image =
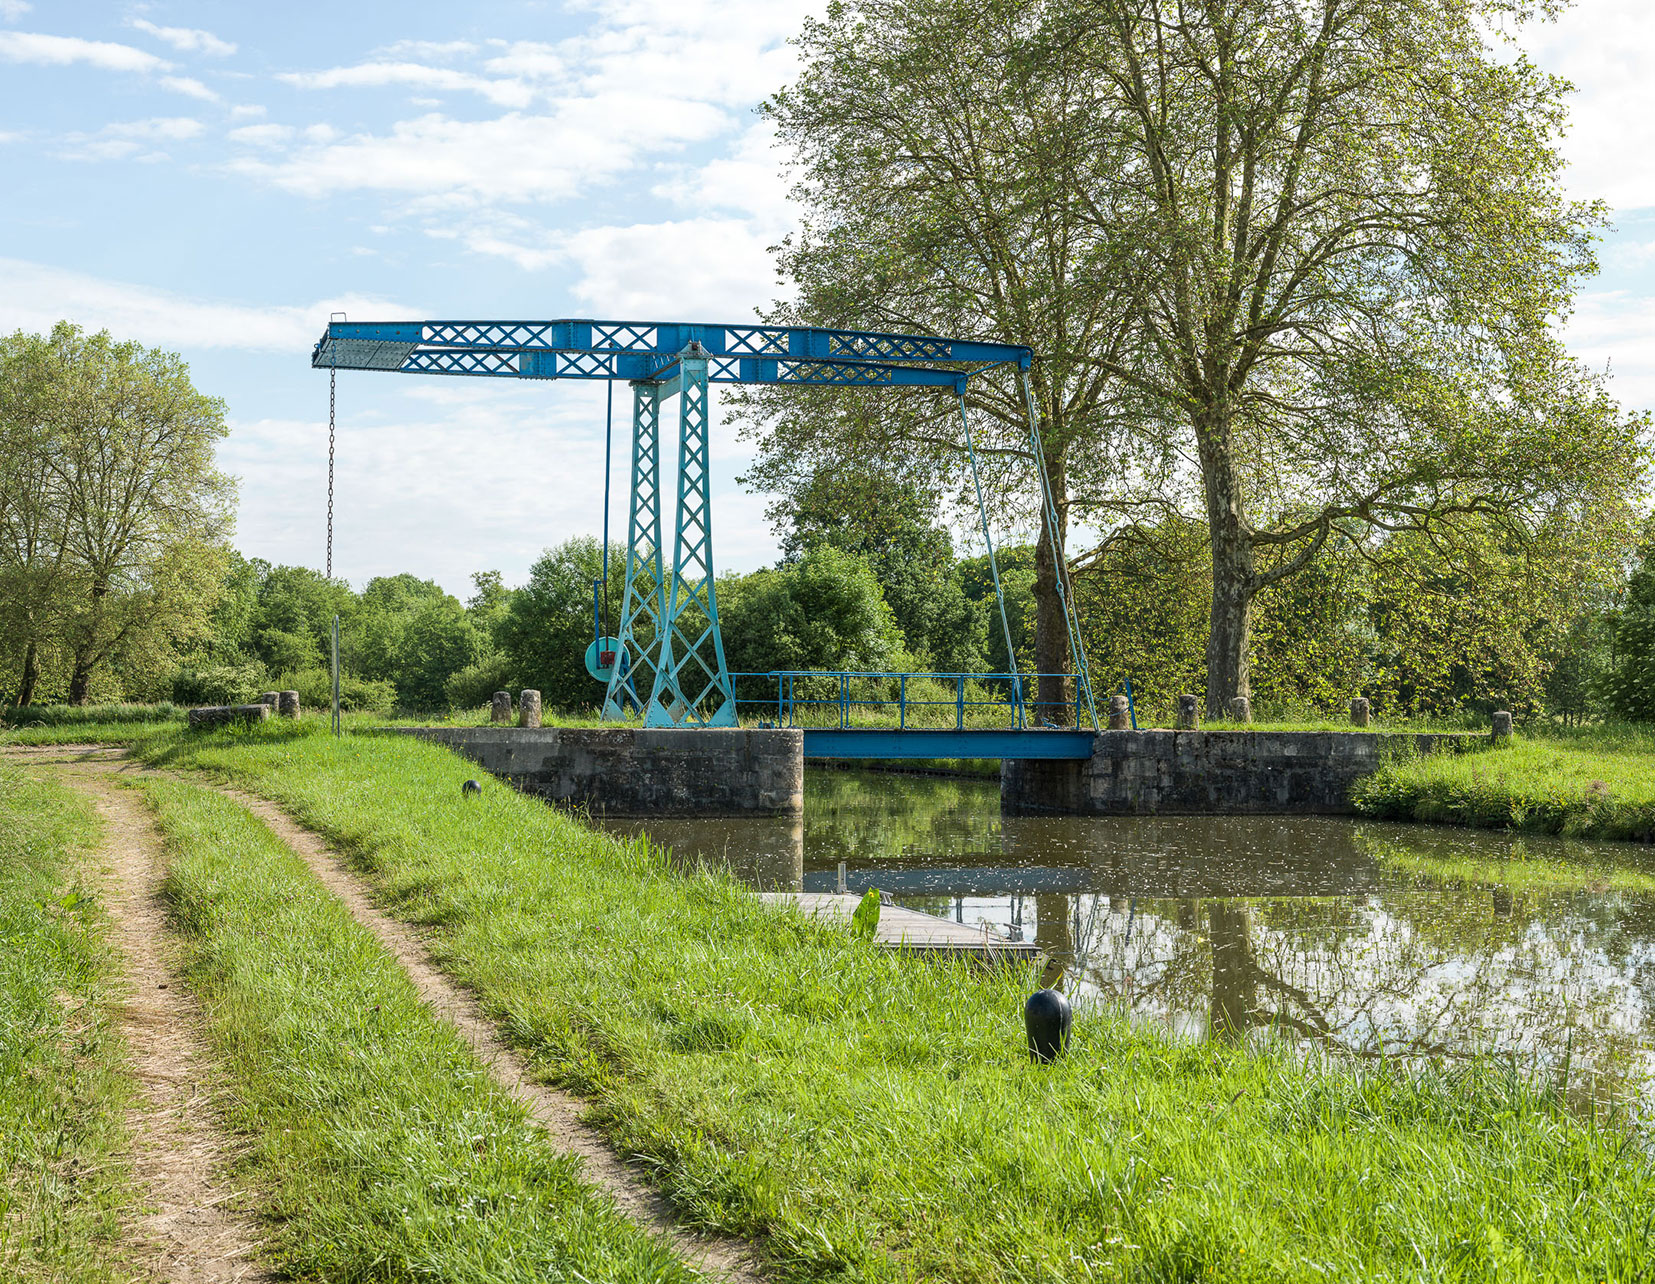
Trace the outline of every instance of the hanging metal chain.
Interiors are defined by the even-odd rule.
[[[336,420],[336,368],[330,368],[329,409],[329,445],[328,468],[326,556],[325,577],[331,580],[332,571],[334,493],[335,432]]]

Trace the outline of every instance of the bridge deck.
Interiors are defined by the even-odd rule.
[[[887,904],[882,907],[875,939],[881,947],[923,954],[956,957],[970,957],[1009,962],[1031,962],[1041,956],[1041,949],[1032,942],[1015,942],[983,926],[970,926],[900,906]],[[848,924],[862,897],[850,893],[777,891],[756,893],[762,901],[775,906],[795,904],[806,914]]]
[[[947,758],[1083,760],[1092,757],[1096,733],[1083,731],[1039,729],[1030,730],[807,728],[803,730],[804,758],[865,759],[942,759]]]

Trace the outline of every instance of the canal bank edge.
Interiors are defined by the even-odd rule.
[[[1352,814],[1351,787],[1386,762],[1404,756],[1475,752],[1494,744],[1489,734],[1308,731],[1190,730],[1103,731],[1097,734],[1092,758],[1082,761],[1006,760],[1001,767],[1001,810],[1012,813],[1049,812],[1086,815],[1221,814]]]

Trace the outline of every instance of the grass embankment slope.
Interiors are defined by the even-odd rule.
[[[1454,824],[1581,837],[1655,841],[1655,730],[1626,728],[1600,728],[1570,735],[1516,737],[1506,746],[1467,755],[1433,755],[1395,760],[1356,786],[1351,797],[1358,813],[1376,818]]]
[[[406,975],[343,905],[318,884],[301,859],[244,808],[201,786],[164,778],[143,783],[165,834],[170,859],[167,892],[186,943],[187,979],[202,1001],[208,1038],[229,1077],[225,1122],[247,1142],[244,1163],[273,1222],[267,1253],[284,1273],[300,1279],[403,1281],[690,1281],[698,1277],[578,1179],[575,1159],[557,1151],[529,1125],[523,1108],[496,1085],[456,1033],[430,1016]]]
[[[151,741],[144,752],[173,766],[203,768],[279,801],[350,854],[400,916],[428,925],[443,966],[474,989],[547,1077],[583,1093],[623,1154],[638,1156],[693,1218],[728,1231],[767,1237],[778,1278],[1013,1280],[1636,1279],[1653,1253],[1649,1212],[1655,1191],[1644,1148],[1621,1131],[1560,1115],[1551,1097],[1488,1068],[1465,1072],[1318,1069],[1289,1054],[1176,1044],[1101,1011],[1080,1021],[1071,1053],[1054,1068],[1032,1068],[1023,1049],[1019,1010],[1033,978],[917,964],[796,916],[768,912],[722,875],[677,874],[645,844],[617,842],[500,785],[467,802],[458,786],[474,769],[435,746],[398,738],[333,739],[291,728]]]
[[[132,1202],[123,1115],[128,1098],[123,1049],[109,1017],[122,986],[97,899],[81,879],[78,864],[99,833],[91,807],[70,792],[0,761],[0,1278],[86,1283],[129,1279],[120,1242],[120,1212]]]

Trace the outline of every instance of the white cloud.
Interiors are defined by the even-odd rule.
[[[488,78],[445,68],[410,62],[373,62],[315,72],[283,73],[277,79],[301,89],[320,90],[339,88],[375,88],[395,85],[425,90],[474,92],[501,106],[519,108],[527,106],[534,96],[534,89],[517,80]]]
[[[176,92],[205,101],[214,102],[219,101],[219,95],[197,79],[186,77],[165,76],[159,81],[163,87]]]
[[[774,270],[766,247],[771,241],[746,220],[706,218],[672,222],[586,229],[565,238],[562,256],[577,267],[580,274],[570,293],[605,314],[623,317],[690,317],[712,321],[752,319],[756,306],[768,303],[775,295]]]
[[[183,52],[199,52],[214,56],[229,56],[236,52],[238,46],[204,30],[188,28],[159,26],[140,17],[128,20],[128,25],[135,29],[143,31]]]
[[[25,0],[0,0],[0,20],[14,21],[31,11],[32,5]]]
[[[107,70],[153,73],[169,71],[173,64],[144,51],[122,44],[35,33],[0,32],[0,57],[12,62],[57,66],[85,63]]]
[[[232,119],[254,119],[263,117],[267,114],[267,110],[264,106],[255,104],[240,104],[232,107],[230,113]]]
[[[706,104],[667,104],[641,92],[625,97],[580,100],[566,104],[553,116],[530,116],[513,113],[488,121],[462,121],[434,113],[396,124],[389,135],[358,135],[305,149],[279,163],[245,160],[234,163],[240,171],[300,194],[319,197],[340,191],[369,189],[435,198],[435,203],[466,207],[494,201],[559,200],[632,168],[645,148],[665,148],[714,137],[725,124],[722,114]]]
[[[266,123],[235,128],[229,131],[227,136],[231,141],[244,145],[262,147],[277,147],[284,144],[293,137],[295,131],[291,126],[274,123]]]
[[[1624,407],[1634,410],[1655,410],[1655,298],[1618,291],[1587,292],[1579,297],[1576,311],[1564,330],[1570,352],[1596,371],[1612,371],[1610,391]]]
[[[1523,31],[1521,42],[1541,68],[1566,77],[1576,87],[1570,101],[1571,125],[1562,149],[1570,164],[1567,182],[1574,196],[1602,198],[1621,209],[1655,206],[1655,168],[1628,160],[1655,152],[1655,7],[1643,0],[1582,0],[1553,23],[1535,24]]]
[[[204,132],[203,124],[191,117],[168,117],[110,124],[96,134],[73,133],[65,137],[66,149],[61,153],[65,158],[83,160],[114,160],[132,157],[147,161],[166,160],[166,154],[156,149],[158,144],[194,139]]]
[[[377,54],[400,59],[453,59],[475,54],[480,47],[473,42],[464,40],[445,41],[402,40],[373,51]]]
[[[179,349],[231,349],[284,352],[297,356],[308,352],[325,328],[330,312],[343,311],[357,315],[410,315],[410,309],[358,296],[324,300],[302,306],[256,306],[200,300],[151,287],[120,282],[26,261],[0,258],[0,333],[19,329],[43,332],[60,320],[71,320],[89,330],[108,329],[119,338]]]

